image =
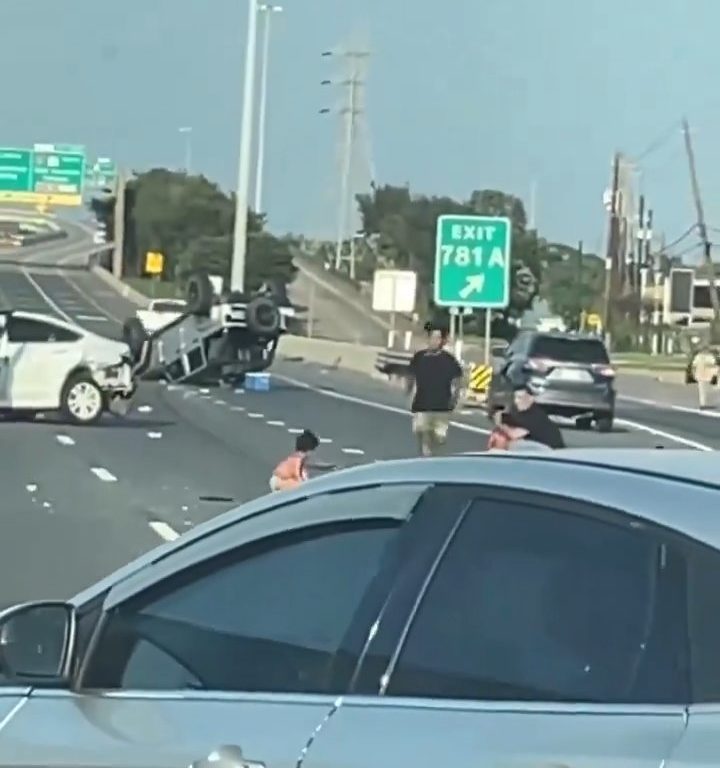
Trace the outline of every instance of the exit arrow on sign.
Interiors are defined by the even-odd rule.
[[[470,297],[472,293],[479,293],[483,291],[485,280],[485,274],[478,274],[466,277],[466,284],[459,292],[459,294],[462,299],[466,299]]]

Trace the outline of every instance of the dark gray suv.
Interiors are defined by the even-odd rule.
[[[608,353],[602,340],[591,336],[531,331],[522,331],[504,352],[502,358],[495,362],[492,380],[488,396],[488,408],[491,413],[510,404],[514,384],[527,381],[536,393],[538,403],[551,415],[574,418],[579,429],[589,429],[595,424],[600,431],[611,431],[613,422],[615,405],[615,372],[610,363]]]

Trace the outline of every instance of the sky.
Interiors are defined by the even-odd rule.
[[[321,86],[321,80],[346,80],[347,58],[319,54],[351,48],[369,50],[353,184],[360,192],[373,176],[378,183],[409,184],[413,192],[466,197],[475,189],[496,188],[520,196],[528,205],[535,186],[536,221],[542,235],[560,242],[583,240],[587,251],[602,248],[605,217],[602,199],[610,180],[612,155],[617,149],[638,160],[638,180],[654,213],[655,227],[673,241],[695,218],[680,125],[684,115],[690,122],[708,223],[720,229],[720,48],[715,31],[720,27],[720,0],[489,0],[281,0],[284,9],[272,21],[263,205],[273,231],[331,236],[336,225],[340,169],[339,150],[342,116],[337,113],[348,93],[342,85]],[[0,0],[0,68],[3,73],[0,146],[29,146],[36,142],[83,144],[91,155],[111,156],[127,170],[183,166],[186,138],[177,129],[192,126],[192,167],[228,189],[235,186],[240,131],[247,0]]]

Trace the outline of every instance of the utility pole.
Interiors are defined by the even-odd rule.
[[[112,274],[116,277],[120,279],[123,275],[124,241],[125,219],[125,203],[126,181],[125,175],[121,169],[118,169],[116,180],[115,202],[114,213],[114,225],[113,240],[114,246],[112,258]]]
[[[237,188],[235,192],[235,215],[231,269],[231,290],[243,292],[245,285],[245,268],[247,248],[248,203],[251,165],[255,76],[258,12],[256,0],[246,0],[248,7],[248,14],[243,95],[243,107],[238,165]]]
[[[619,247],[619,226],[618,207],[621,154],[617,151],[614,156],[610,197],[608,204],[608,229],[606,259],[605,288],[603,319],[603,325],[606,336],[611,335],[612,313],[611,300],[616,276]]]
[[[708,237],[703,208],[689,126],[687,119],[683,119],[683,131],[690,175],[692,192],[696,210],[698,229],[703,246],[704,259],[708,274],[710,299],[713,311],[713,336],[720,331],[720,304],[715,283],[715,276],[711,253],[711,243]]]
[[[579,239],[577,250],[577,283],[579,295],[578,306],[578,330],[582,332],[584,324],[583,315],[585,309],[583,298],[582,300],[583,290],[582,278],[583,272],[583,241]]]
[[[336,84],[347,88],[347,99],[346,106],[338,111],[344,117],[344,126],[341,159],[340,192],[339,196],[335,264],[335,269],[339,270],[344,259],[343,251],[346,238],[351,237],[349,260],[350,264],[350,277],[355,278],[355,249],[352,243],[352,236],[349,232],[349,221],[352,189],[351,178],[357,140],[357,128],[358,120],[363,111],[360,92],[365,83],[363,76],[362,62],[370,56],[369,52],[364,50],[352,50],[338,53],[324,52],[323,56],[339,55],[350,61],[350,74],[349,78]],[[327,85],[335,84],[331,81],[326,80],[321,83]],[[323,109],[320,113],[327,114],[331,110]]]
[[[282,13],[283,9],[281,5],[261,4],[257,10],[263,14],[264,20],[263,41],[261,62],[260,95],[258,126],[258,142],[255,187],[254,211],[259,215],[262,211],[262,200],[265,148],[265,144],[268,78],[271,20],[274,13]]]

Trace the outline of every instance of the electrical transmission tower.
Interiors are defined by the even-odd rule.
[[[357,190],[353,178],[361,145],[363,119],[365,115],[365,91],[367,65],[370,54],[368,50],[340,50],[324,52],[321,56],[342,59],[346,62],[345,74],[340,80],[324,80],[321,85],[342,87],[344,94],[341,106],[335,109],[325,108],[320,110],[321,114],[337,114],[341,116],[343,124],[340,159],[340,179],[338,203],[335,266],[336,271],[341,268],[343,261],[349,261],[350,278],[355,278],[355,232],[351,225],[351,209],[354,195]],[[349,253],[345,253],[345,241],[349,241]]]

